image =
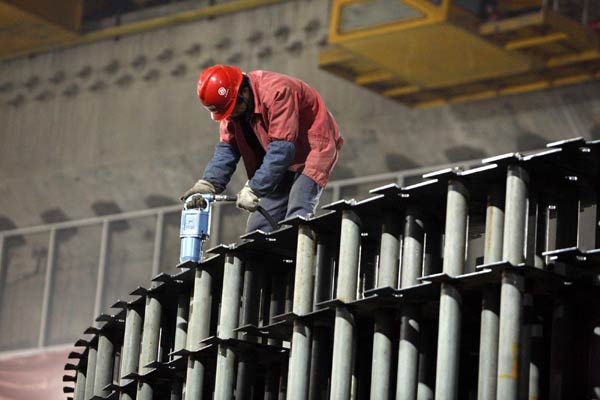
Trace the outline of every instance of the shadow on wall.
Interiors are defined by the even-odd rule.
[[[466,145],[452,147],[444,151],[447,158],[450,162],[455,162],[486,158],[488,156],[486,152],[482,149]]]

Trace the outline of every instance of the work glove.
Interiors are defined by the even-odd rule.
[[[257,194],[253,191],[247,183],[245,185],[237,195],[236,206],[241,209],[247,210],[248,212],[252,212],[256,211],[259,206],[259,198]]]
[[[189,189],[180,197],[180,200],[185,201],[190,196],[197,194],[215,194],[216,190],[214,186],[209,182],[205,180],[200,179]],[[201,196],[196,196],[190,200],[187,204],[189,208],[200,208],[204,207],[205,201]]]

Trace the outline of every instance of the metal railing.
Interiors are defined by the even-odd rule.
[[[466,170],[447,168],[426,175],[424,181],[404,187],[392,183],[372,190],[372,196],[361,201],[341,200],[328,205],[329,212],[316,217],[287,219],[283,228],[271,233],[256,232],[245,236],[246,241],[213,249],[213,255],[201,262],[184,264],[179,274],[158,274],[147,287],[133,291],[133,299],[113,304],[114,314],[98,316],[100,324],[84,331],[91,336],[76,342],[64,379],[74,399],[227,399],[238,398],[336,399],[367,398],[506,399],[535,398],[565,399],[598,397],[598,333],[600,322],[600,234],[597,223],[599,218],[600,141],[589,142],[580,138],[551,144],[547,151],[526,155],[512,154],[486,159],[481,167]]]

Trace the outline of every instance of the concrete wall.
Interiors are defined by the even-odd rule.
[[[181,193],[200,176],[217,140],[217,126],[199,104],[195,95],[196,78],[203,67],[215,63],[238,64],[243,70],[268,69],[296,76],[318,88],[339,122],[346,141],[334,178],[342,178],[484,157],[512,151],[539,148],[548,142],[576,136],[600,137],[600,83],[596,82],[547,91],[478,102],[419,110],[412,110],[317,69],[318,52],[326,42],[329,2],[322,0],[297,0],[236,14],[6,62],[0,65],[0,230],[174,203]],[[244,176],[240,173],[230,187],[233,193],[241,186]]]

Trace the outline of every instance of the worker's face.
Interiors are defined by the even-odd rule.
[[[236,119],[240,117],[247,111],[248,107],[248,101],[250,100],[250,96],[249,89],[246,87],[239,93],[236,104],[231,114],[230,113],[230,118]],[[245,99],[246,101],[242,100]]]

